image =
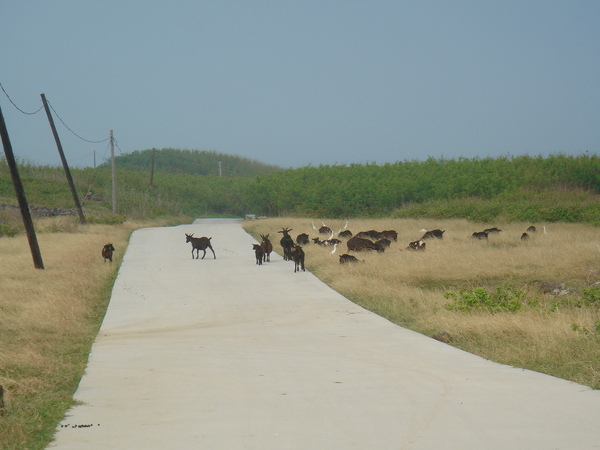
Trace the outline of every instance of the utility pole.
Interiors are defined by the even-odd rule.
[[[222,177],[222,166],[221,161],[218,162],[219,172],[219,177]]]
[[[155,160],[155,153],[156,149],[154,148],[152,149],[151,158],[151,171],[150,182],[150,186],[153,187],[154,166]]]
[[[112,179],[112,200],[113,214],[117,214],[116,184],[116,171],[115,167],[114,148],[114,143],[113,130],[110,130],[110,145],[111,157]]]
[[[4,119],[1,109],[0,110],[0,133],[8,166],[9,166],[13,183],[20,209],[35,267],[37,269],[44,269],[42,258],[37,239],[31,215],[22,183],[20,177]]]
[[[76,208],[77,208],[81,224],[86,224],[86,220],[78,197],[77,191],[74,185],[73,179],[71,175],[67,161],[63,151],[62,145],[56,129],[44,92],[41,96],[43,103],[49,122],[60,156],[66,176],[74,201]]]

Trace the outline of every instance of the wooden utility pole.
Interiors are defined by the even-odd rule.
[[[114,148],[114,143],[113,130],[110,130],[110,145],[111,157],[112,179],[112,201],[113,213],[116,214],[117,212],[116,185],[116,171],[115,167]]]
[[[151,158],[151,171],[150,182],[150,186],[153,187],[154,166],[155,160],[155,153],[156,149],[154,148],[152,149]]]
[[[42,93],[41,96],[51,129],[55,140],[65,173],[74,201],[76,208],[77,208],[81,224],[86,224],[86,220],[78,196],[70,171],[66,158],[64,154],[61,142],[59,137],[44,93]]]
[[[14,187],[18,201],[22,217],[34,263],[35,269],[44,269],[42,258],[37,239],[31,215],[21,180],[19,175],[17,166],[4,119],[0,108],[0,133],[8,166],[9,166]]]

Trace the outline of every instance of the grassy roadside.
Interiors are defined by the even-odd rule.
[[[161,224],[127,222],[117,225],[79,225],[74,216],[39,220],[36,224],[37,236],[45,268],[39,271],[34,268],[27,240],[24,235],[0,238],[0,383],[5,389],[5,412],[0,418],[0,448],[5,449],[43,449],[50,442],[56,426],[73,402],[72,397],[84,372],[90,349],[104,316],[114,281],[131,232],[138,228]],[[116,250],[113,263],[104,262],[101,253],[102,245],[111,242]]]
[[[348,227],[352,232],[391,229],[398,231],[398,241],[382,254],[372,253],[354,254],[364,263],[339,265],[339,254],[348,253],[345,241],[332,256],[330,248],[311,244],[304,246],[307,269],[333,288],[356,303],[402,326],[430,336],[445,331],[452,336],[452,345],[491,360],[548,374],[600,389],[600,285],[594,284],[600,280],[600,240],[597,227],[575,224],[547,224],[547,234],[539,224],[539,231],[526,241],[521,241],[520,237],[530,223],[481,224],[461,220],[410,219],[351,220]],[[245,228],[254,236],[270,233],[276,251],[281,251],[278,231],[284,227],[293,228],[291,236],[306,232],[312,237],[318,236],[309,219],[267,219],[244,223]],[[426,252],[405,251],[407,244],[421,237],[423,228],[430,230],[438,228],[447,230],[442,240],[428,240]],[[472,232],[498,225],[503,231],[483,242],[470,237]],[[541,291],[540,282],[564,282],[566,290],[558,293]],[[324,220],[336,232],[346,224],[340,220]]]

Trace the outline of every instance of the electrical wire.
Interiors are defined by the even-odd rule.
[[[0,83],[0,87],[12,105],[20,112],[26,115],[33,115],[38,113],[43,107],[43,104],[40,108],[34,112],[27,112],[18,107],[15,103],[11,98],[2,85],[1,81]]]
[[[89,143],[102,143],[107,141],[111,138],[106,138],[102,140],[91,140],[84,138],[76,133],[67,125],[56,111],[52,105],[48,100],[46,100],[48,104],[52,110],[62,123],[73,135],[82,140]]]

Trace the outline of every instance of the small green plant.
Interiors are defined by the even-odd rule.
[[[492,291],[482,288],[478,288],[467,290],[449,291],[445,293],[445,298],[453,300],[452,302],[446,305],[447,309],[455,311],[468,312],[475,310],[484,310],[492,313],[501,312],[515,312],[520,310],[524,306],[522,302],[525,296],[524,292],[513,288],[511,284],[508,282]]]
[[[589,306],[596,305],[600,305],[600,286],[592,286],[594,287],[586,288],[582,289],[581,294],[582,292],[582,301],[584,305]]]

